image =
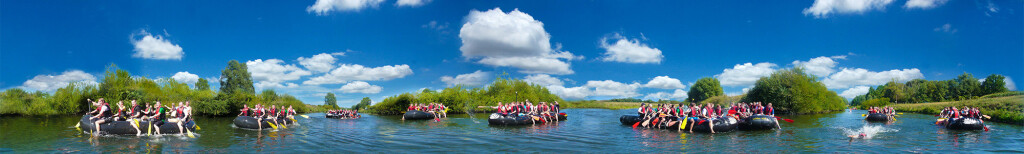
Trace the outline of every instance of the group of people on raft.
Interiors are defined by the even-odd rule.
[[[408,111],[421,111],[429,113],[433,115],[438,118],[446,118],[447,116],[446,114],[448,107],[440,103],[428,103],[426,104],[420,103],[416,104],[412,104],[408,106]]]
[[[340,118],[352,119],[362,117],[358,114],[358,110],[347,110],[341,109],[343,110],[327,110],[326,112],[327,116],[335,117]]]
[[[248,105],[244,105],[240,112],[239,116],[248,116],[252,117],[256,119],[258,124],[262,123],[262,121],[269,121],[276,125],[281,125],[278,121],[280,119],[294,119],[294,115],[298,113],[289,105],[286,109],[283,105],[279,107],[272,105],[268,108],[265,105],[257,104],[251,109]],[[262,129],[262,125],[259,125],[258,129]]]
[[[189,101],[180,102],[175,106],[163,106],[159,100],[153,104],[139,105],[136,100],[131,100],[128,109],[123,105],[123,101],[118,101],[117,106],[118,108],[116,112],[112,110],[109,104],[102,97],[96,101],[87,99],[95,109],[86,114],[90,116],[89,120],[93,121],[96,131],[94,135],[98,135],[102,131],[101,124],[117,121],[130,121],[131,126],[136,130],[138,136],[142,135],[138,121],[148,121],[148,125],[159,127],[169,122],[175,122],[181,133],[185,133],[183,124],[192,121],[192,108]],[[161,134],[158,128],[155,133]]]
[[[870,107],[868,110],[869,114],[879,113],[882,114],[886,115],[889,120],[894,119],[897,113],[896,112],[894,109],[894,108],[887,106],[883,107]]]
[[[945,119],[956,118],[973,118],[978,119],[978,120],[983,122],[982,118],[985,117],[985,118],[989,117],[989,116],[981,114],[980,110],[978,108],[974,107],[969,107],[965,106],[961,108],[957,108],[952,106],[951,107],[947,107],[942,110],[939,115],[941,119],[940,120],[940,121]]]
[[[554,103],[549,104],[546,102],[539,102],[539,104],[535,105],[527,100],[524,102],[510,102],[504,105],[502,102],[498,102],[497,106],[493,106],[492,109],[496,109],[498,114],[502,116],[533,116],[539,119],[544,122],[551,121],[559,121],[559,120],[556,114],[560,112],[560,106],[556,100]]]
[[[723,112],[723,106],[709,103],[702,105],[691,103],[688,106],[682,103],[678,104],[641,104],[637,112],[642,119],[640,124],[647,128],[659,128],[676,125],[687,119],[691,121],[706,120],[711,133],[715,133],[713,121],[718,118],[730,118],[743,119],[750,116],[757,115],[765,115],[774,116],[774,109],[770,103],[763,107],[759,101],[753,103],[741,103],[737,104],[731,103]],[[693,132],[693,128],[695,125],[703,127],[696,122],[689,122],[689,132]]]

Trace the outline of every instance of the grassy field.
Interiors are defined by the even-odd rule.
[[[904,112],[909,112],[938,115],[943,107],[955,106],[959,108],[963,106],[978,107],[983,114],[988,115],[992,117],[991,121],[1007,123],[1020,125],[1024,125],[1024,96],[1020,95],[1015,96],[995,97],[948,102],[921,103],[911,104],[898,104],[893,106],[897,111]]]
[[[611,109],[631,109],[639,107],[640,102],[615,102],[595,101],[572,101],[562,104],[563,108],[590,108]]]

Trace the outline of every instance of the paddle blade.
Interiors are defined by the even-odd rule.
[[[631,126],[635,129],[636,128],[637,128],[640,123],[641,122],[636,122],[636,123]]]
[[[195,138],[194,134],[189,130],[187,129],[186,128],[187,136],[191,138]]]
[[[904,113],[896,113],[902,115]]]
[[[274,129],[278,129],[276,125],[270,122],[267,123]]]
[[[934,117],[937,117],[941,115],[939,115],[934,115]]]
[[[990,130],[989,129],[986,125],[985,127],[983,127],[986,132]]]
[[[865,117],[867,116],[867,114],[863,114],[860,116]]]
[[[794,122],[794,120],[788,119],[782,119],[787,122],[792,123]]]
[[[201,128],[196,124],[195,123],[196,129],[197,130],[201,130]]]
[[[308,119],[309,117],[310,116],[304,115],[299,115],[301,116]]]
[[[706,121],[704,120],[700,120],[698,123],[699,126],[701,124]]]
[[[78,122],[77,124],[76,122],[75,128],[79,128],[81,123],[82,122]]]

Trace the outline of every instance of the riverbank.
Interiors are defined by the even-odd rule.
[[[974,99],[969,100],[946,102],[923,103],[909,104],[899,104],[893,105],[893,108],[900,112],[909,112],[936,115],[945,107],[953,106],[960,107],[965,106],[978,107],[983,114],[991,116],[992,119],[986,121],[992,121],[1020,125],[1024,125],[1024,96],[1020,95],[1012,96]]]

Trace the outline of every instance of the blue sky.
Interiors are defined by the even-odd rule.
[[[310,104],[321,104],[325,92],[335,92],[342,106],[354,105],[363,96],[377,101],[384,97],[425,88],[438,89],[457,84],[476,86],[487,84],[502,73],[545,86],[566,99],[602,99],[628,97],[647,99],[683,99],[692,82],[702,77],[715,77],[721,80],[728,94],[741,94],[759,78],[775,70],[803,66],[833,90],[845,97],[851,97],[894,78],[902,81],[914,79],[947,80],[967,71],[980,79],[990,74],[1002,74],[1014,81],[1016,77],[1024,77],[1024,22],[1022,1],[873,0],[830,0],[774,2],[748,1],[648,1],[624,3],[620,1],[492,1],[368,0],[346,1],[319,0],[315,1],[128,1],[109,2],[103,1],[3,1],[0,11],[0,87],[50,91],[75,81],[94,82],[102,78],[105,65],[113,63],[141,77],[172,79],[193,83],[199,78],[215,79],[230,59],[248,64],[259,89],[272,89],[293,95]]]

